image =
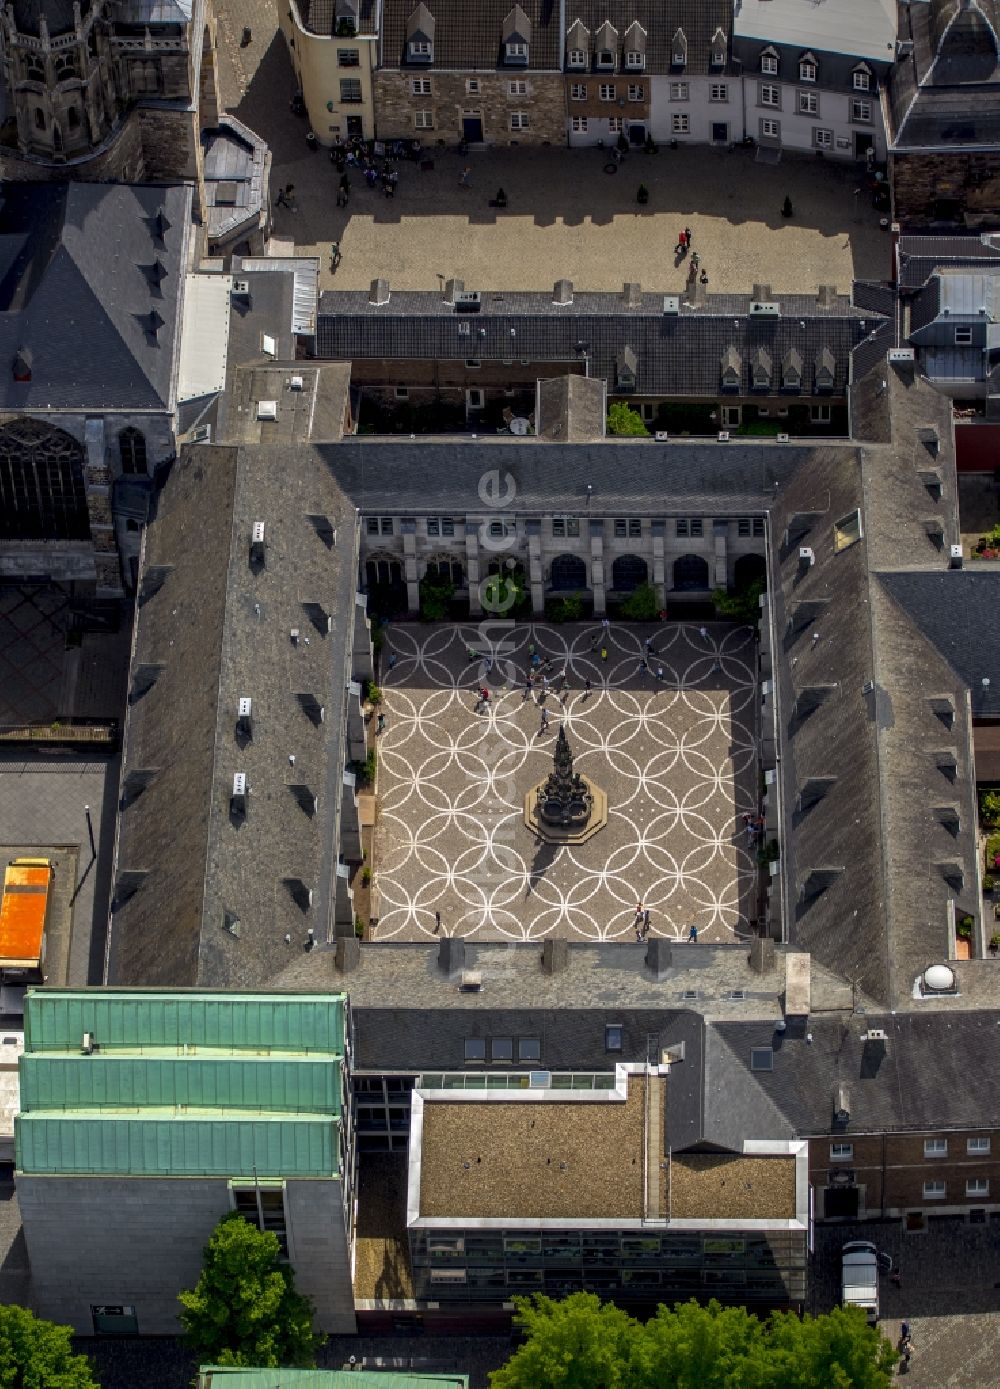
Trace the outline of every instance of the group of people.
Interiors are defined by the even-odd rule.
[[[763,836],[765,825],[765,821],[763,816],[753,814],[749,812],[743,812],[742,819],[745,833],[749,844],[753,845],[759,841]]]
[[[689,285],[696,280],[701,284],[707,286],[708,282],[707,271],[701,267],[700,257],[698,251],[692,251],[692,233],[690,227],[684,227],[678,234],[677,242],[675,246],[675,255],[681,258],[686,257],[691,251],[691,258],[688,276]]]

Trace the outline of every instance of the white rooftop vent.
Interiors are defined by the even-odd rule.
[[[289,385],[289,390],[300,392],[304,389],[304,381],[302,375],[295,375],[290,378]]]
[[[232,293],[234,297],[249,297],[250,293],[250,284],[248,280],[233,280]]]
[[[257,419],[263,421],[273,421],[277,419],[278,408],[276,400],[260,400],[257,404]]]
[[[778,303],[773,301],[752,301],[750,307],[750,316],[755,317],[770,317],[772,318],[780,316],[780,307]]]
[[[680,303],[678,295],[665,295],[663,298],[663,314],[673,316],[679,314]]]
[[[961,569],[963,566],[963,552],[961,544],[954,544],[949,547],[950,564],[950,568],[955,569]]]
[[[237,816],[245,816],[247,812],[247,782],[245,773],[239,772],[233,775],[232,793],[230,803],[230,813]]]
[[[95,1047],[94,1037],[92,1032],[88,1031],[83,1033],[81,1047],[81,1053],[87,1055],[93,1054]]]
[[[899,365],[912,364],[915,360],[915,350],[912,348],[893,348],[888,351],[887,357],[888,363]]]
[[[463,970],[460,977],[460,990],[464,992],[477,992],[482,990],[482,972],[478,970]]]
[[[864,1042],[886,1043],[888,1039],[888,1034],[884,1029],[876,1028],[869,1028],[867,1032],[861,1037]]]
[[[924,991],[934,993],[954,992],[956,987],[956,978],[954,972],[949,966],[942,964],[935,964],[925,970],[922,979]]]
[[[238,701],[238,715],[241,719],[245,718],[250,719],[252,712],[252,699],[249,697],[241,697]]]
[[[239,772],[234,774],[233,779],[233,796],[245,796],[246,792],[246,773]]]
[[[657,442],[667,442],[669,438],[669,434],[668,431],[655,431],[655,438]]]
[[[801,547],[799,550],[799,558],[800,564],[807,566],[812,566],[815,562],[815,555],[812,547]]]
[[[265,528],[264,521],[253,522],[252,531],[252,541],[255,543],[264,544]]]
[[[785,443],[789,442],[790,437],[788,433],[778,433],[776,437],[778,443]]]
[[[719,431],[717,436],[719,442],[728,442],[730,439],[730,431]]]
[[[455,294],[455,312],[460,313],[477,313],[481,311],[481,294],[477,291],[463,291]]]
[[[276,354],[276,341],[273,336],[266,334],[262,334],[262,349],[263,353],[273,358]]]

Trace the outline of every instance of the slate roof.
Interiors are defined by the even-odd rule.
[[[18,33],[37,36],[39,32],[39,18],[45,16],[50,36],[54,36],[73,30],[75,24],[72,0],[11,0],[11,6]],[[86,16],[90,9],[90,0],[82,0],[81,7],[82,16]]]
[[[911,291],[924,284],[936,268],[983,268],[983,262],[1000,263],[1000,240],[984,233],[980,235],[931,236],[905,235],[900,237],[897,246],[897,274],[899,287],[902,292]]]
[[[174,361],[193,194],[191,188],[68,183],[59,185],[6,183],[0,206],[0,408],[12,411],[54,409],[134,410],[171,408],[174,389]],[[26,347],[33,353],[31,381],[14,381],[11,366],[16,353]],[[151,331],[150,313],[158,315],[158,331]]]
[[[1000,19],[995,0],[979,0],[975,6],[968,6],[961,0],[929,0],[927,4],[899,4],[899,39],[913,47],[900,53],[889,80],[890,148],[901,152],[909,148],[943,149],[1000,144],[1000,54],[997,49],[997,36]]]
[[[487,70],[502,67],[506,72],[560,70],[562,62],[559,28],[559,8],[548,0],[526,0],[522,7],[531,25],[531,37],[527,64],[503,64],[502,59],[503,25],[514,4],[514,0],[480,0],[472,9],[462,0],[430,0],[426,7],[433,21],[433,62],[429,69]],[[389,69],[405,67],[409,70],[428,67],[427,63],[413,64],[405,62],[405,47],[410,19],[417,7],[417,0],[385,0],[382,17],[382,65]]]
[[[264,209],[264,201],[267,196],[268,146],[251,129],[231,115],[222,115],[218,127],[202,133],[207,210],[206,223],[210,238],[232,238],[245,223],[251,228]]]
[[[292,449],[195,447],[184,451],[163,488],[147,537],[126,733],[109,979],[120,984],[256,987],[271,979],[290,953],[302,951],[309,925],[325,939],[336,859],[332,846],[342,789],[346,635],[351,632],[356,576],[356,516],[317,453],[301,443]],[[251,524],[264,521],[268,559],[258,573],[248,563]],[[233,775],[246,772],[251,801],[245,820],[230,814]],[[248,742],[236,738],[237,705],[244,695],[252,698],[253,738]],[[310,603],[343,615],[343,625],[325,635],[309,617]],[[325,722],[314,723],[302,709],[298,693],[311,694],[326,708]],[[317,812],[307,815],[294,790],[302,784],[320,798]],[[331,546],[321,539],[312,518],[328,517],[337,535]],[[303,908],[293,894],[297,881],[313,892],[312,908]],[[289,634],[294,626],[312,639],[293,648]]]
[[[646,73],[673,73],[677,75],[701,75],[711,72],[723,74],[726,67],[713,67],[710,61],[713,37],[720,28],[726,40],[727,61],[733,25],[731,0],[596,0],[566,0],[565,11],[567,32],[578,20],[589,32],[592,57],[596,47],[596,36],[601,26],[608,20],[617,32],[618,66],[622,68],[626,34],[633,23],[638,23],[645,32]],[[678,29],[682,30],[687,41],[687,62],[683,69],[673,67],[673,38]]]
[[[326,291],[321,295],[317,337],[317,356],[338,359],[448,360],[475,357],[483,361],[580,362],[585,352],[590,358],[590,374],[605,379],[614,388],[617,358],[624,349],[632,349],[637,359],[635,394],[710,397],[719,395],[722,357],[733,346],[740,356],[741,392],[749,394],[753,384],[753,352],[763,347],[778,365],[790,350],[798,351],[803,361],[802,396],[814,392],[817,355],[825,349],[833,354],[835,374],[832,394],[844,395],[850,376],[850,355],[882,321],[871,310],[855,308],[845,296],[836,296],[829,308],[810,296],[789,296],[780,300],[780,318],[750,316],[751,295],[712,295],[703,308],[682,305],[680,314],[664,313],[664,295],[642,294],[635,309],[626,309],[622,295],[578,292],[567,306],[553,303],[553,296],[539,293],[485,293],[479,314],[457,314],[451,304],[435,292],[391,292],[387,304],[373,305],[362,291]]]

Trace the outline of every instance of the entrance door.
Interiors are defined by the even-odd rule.
[[[873,149],[873,137],[870,133],[855,132],[854,137],[854,149],[855,157],[858,161],[867,159],[869,151]]]
[[[348,115],[346,124],[347,136],[353,138],[363,138],[363,121],[362,117],[355,115]]]
[[[713,122],[711,128],[711,138],[713,144],[729,144],[729,126],[727,122]]]
[[[466,142],[471,144],[483,142],[483,127],[481,115],[477,113],[463,113],[463,136]]]
[[[635,147],[640,147],[644,146],[646,139],[646,130],[644,124],[638,123],[631,123],[629,127],[628,135],[631,145]]]

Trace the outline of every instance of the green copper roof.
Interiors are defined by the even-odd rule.
[[[276,1177],[334,1177],[339,1173],[346,999],[343,994],[309,995],[212,994],[147,990],[39,990],[29,990],[25,1002],[25,1053],[20,1062],[20,1114],[15,1121],[16,1159],[20,1172],[190,1176],[207,1175]]]
[[[186,1112],[145,1110],[128,1119],[117,1113],[39,1111],[20,1115],[16,1122],[16,1164],[18,1171],[36,1174],[116,1174],[128,1176],[254,1176],[287,1178],[336,1176],[339,1164],[339,1126],[336,1121],[312,1116],[240,1116],[217,1110]]]
[[[468,1389],[469,1375],[453,1373],[384,1372],[376,1370],[353,1370],[250,1369],[204,1366],[200,1369],[198,1389]]]
[[[100,1109],[186,1106],[334,1115],[340,1112],[341,1075],[339,1058],[318,1056],[211,1057],[153,1054],[96,1052],[87,1056],[78,1052],[25,1054],[20,1067],[21,1107],[26,1112],[41,1109]]]
[[[90,1032],[100,1047],[152,1047],[201,1046],[259,1051],[265,1050],[316,1051],[344,1054],[344,994],[275,994],[175,992],[94,988],[89,990],[40,989],[28,991],[25,1009],[25,1051],[78,1049],[84,1032]]]

